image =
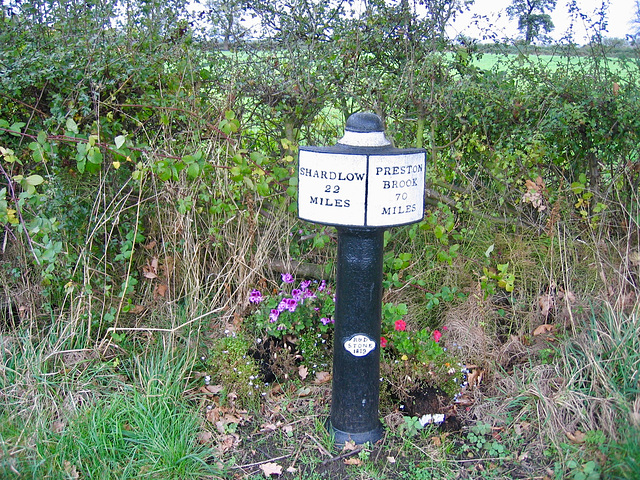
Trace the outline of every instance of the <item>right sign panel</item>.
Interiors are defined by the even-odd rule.
[[[366,226],[387,226],[408,224],[421,221],[424,215],[424,190],[426,159],[426,151],[394,155],[370,155],[369,160],[367,193]]]

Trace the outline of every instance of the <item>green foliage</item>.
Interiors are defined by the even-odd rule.
[[[207,371],[208,375],[205,379],[205,385],[213,384],[222,386],[221,397],[221,402],[237,402],[242,406],[256,405],[261,395],[264,391],[264,385],[261,379],[258,366],[251,353],[254,343],[242,334],[230,334],[216,340],[209,350],[209,355],[207,361]]]
[[[477,455],[481,456],[484,455],[501,458],[506,457],[509,453],[505,446],[500,442],[492,437],[492,426],[481,422],[472,426],[466,436],[466,441],[463,445],[463,450],[472,456]]]

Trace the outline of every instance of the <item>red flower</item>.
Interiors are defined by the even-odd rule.
[[[433,337],[435,342],[438,343],[440,340],[442,336],[442,334],[439,330],[435,330],[433,333]]]
[[[406,328],[406,322],[405,322],[402,320],[397,320],[395,323],[395,330],[398,331],[404,331]]]
[[[387,341],[385,337],[380,337],[380,345],[382,348],[386,347],[387,343]]]

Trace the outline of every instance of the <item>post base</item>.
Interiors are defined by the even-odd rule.
[[[334,444],[337,446],[342,446],[347,442],[352,441],[358,445],[364,444],[368,442],[374,444],[384,436],[384,428],[381,423],[376,429],[365,432],[353,433],[345,432],[334,427],[333,426],[330,419],[328,419],[326,425],[328,431],[334,438]]]

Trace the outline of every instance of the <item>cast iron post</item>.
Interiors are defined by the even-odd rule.
[[[420,222],[424,213],[424,183],[427,153],[422,149],[395,149],[386,137],[381,119],[373,113],[357,113],[348,118],[343,138],[334,147],[300,147],[298,171],[298,210],[300,219],[335,226],[338,232],[338,246],[331,415],[328,425],[338,445],[351,440],[358,444],[369,442],[374,443],[383,436],[383,428],[379,419],[380,347],[384,231],[388,227]]]

